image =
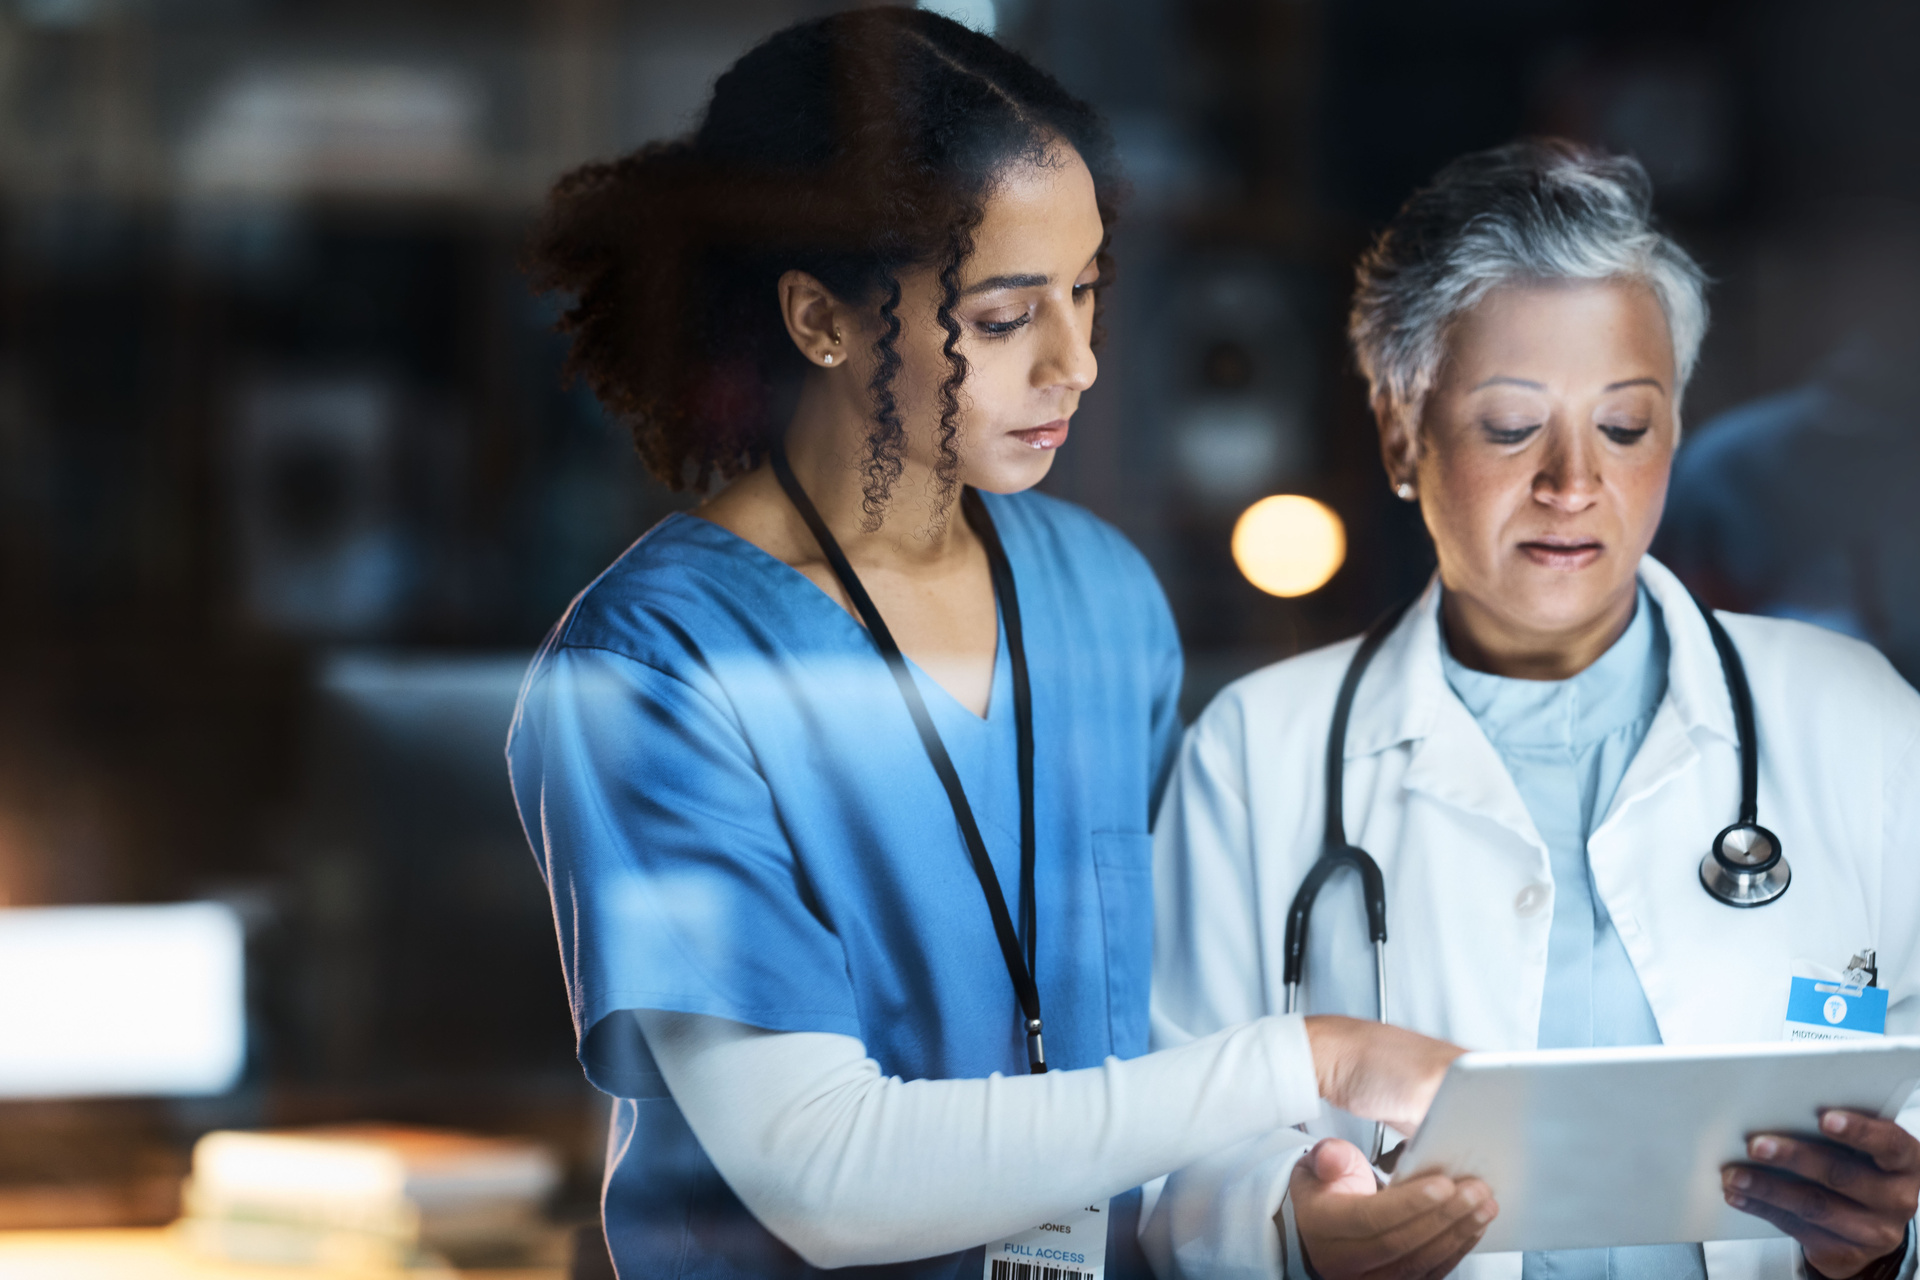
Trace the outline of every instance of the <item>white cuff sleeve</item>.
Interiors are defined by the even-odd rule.
[[[1272,1280],[1282,1274],[1286,1249],[1276,1217],[1283,1205],[1294,1165],[1316,1140],[1290,1127],[1262,1134],[1197,1160],[1171,1174],[1141,1228],[1141,1244],[1159,1280],[1239,1280]],[[1292,1276],[1303,1276],[1296,1259]]]
[[[1281,1124],[1288,1126],[1304,1124],[1318,1117],[1322,1109],[1311,1044],[1302,1015],[1280,1015],[1261,1018],[1252,1025],[1265,1028],[1264,1042],[1273,1075],[1274,1096],[1282,1114]]]

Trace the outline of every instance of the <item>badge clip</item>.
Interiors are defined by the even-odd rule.
[[[1867,949],[1855,954],[1851,959],[1842,977],[1843,984],[1851,989],[1860,989],[1877,986],[1877,957],[1874,949]]]

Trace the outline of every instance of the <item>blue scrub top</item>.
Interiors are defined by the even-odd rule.
[[[1026,1071],[1018,1004],[950,806],[888,670],[861,624],[800,573],[708,520],[676,514],[645,535],[576,600],[543,645],[526,679],[507,748],[517,807],[551,894],[581,1060],[592,1083],[617,1098],[603,1203],[610,1246],[622,1276],[728,1277],[806,1275],[812,1270],[756,1223],[716,1173],[657,1077],[631,1009],[708,1014],[778,1031],[825,1031],[858,1037],[884,1073],[905,1078],[973,1078]],[[1030,665],[1035,739],[1037,962],[1050,1064],[1067,1070],[1145,1053],[1151,945],[1151,811],[1177,748],[1181,652],[1164,596],[1142,556],[1115,530],[1072,505],[1034,493],[984,497],[1015,573]],[[1010,678],[1003,632],[987,718],[976,717],[915,669],[972,802],[1012,913],[1019,920],[1019,833]],[[977,1278],[981,1249],[868,1273]],[[1130,1205],[1115,1204],[1109,1268],[1124,1276],[1134,1252]]]
[[[1602,821],[1666,694],[1669,644],[1660,608],[1642,586],[1633,619],[1621,637],[1587,669],[1564,681],[1537,681],[1506,678],[1465,668],[1443,644],[1442,659],[1447,680],[1500,754],[1549,852],[1555,894],[1538,1042],[1541,1049],[1662,1043],[1657,1021],[1608,910],[1593,886],[1586,842]],[[1525,1253],[1522,1280],[1705,1280],[1704,1254],[1697,1243]]]

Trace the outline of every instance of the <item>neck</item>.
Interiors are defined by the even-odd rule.
[[[848,557],[856,563],[886,563],[905,568],[936,564],[971,550],[975,536],[959,513],[958,494],[942,503],[931,466],[906,456],[877,522],[865,508],[867,422],[861,419],[850,420],[823,396],[804,394],[784,439],[793,473]]]
[[[1599,615],[1570,628],[1550,631],[1531,629],[1503,617],[1468,596],[1450,589],[1442,592],[1443,639],[1456,659],[1470,669],[1510,678],[1545,681],[1565,680],[1579,674],[1608,651],[1632,622],[1637,600],[1638,584],[1635,578]]]

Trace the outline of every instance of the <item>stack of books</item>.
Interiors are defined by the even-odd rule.
[[[370,1124],[270,1131],[214,1131],[198,1141],[184,1194],[181,1230],[195,1251],[231,1261],[376,1270],[406,1268],[443,1260],[474,1264],[523,1262],[538,1252],[551,1235],[543,1213],[561,1178],[557,1162],[546,1149],[530,1142],[414,1127]]]

